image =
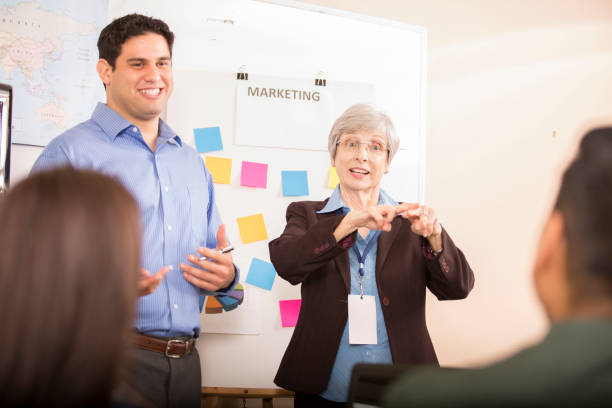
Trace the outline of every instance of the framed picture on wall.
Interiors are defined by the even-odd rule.
[[[12,88],[10,85],[0,84],[0,194],[7,190],[9,184],[10,170],[11,135],[12,92]]]

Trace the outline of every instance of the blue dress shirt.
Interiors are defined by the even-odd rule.
[[[369,345],[349,345],[348,326],[348,320],[345,326],[330,378],[327,387],[319,396],[332,401],[341,402],[347,402],[348,392],[353,366],[357,363],[393,363],[389,344],[376,281],[375,270],[377,251],[377,245],[373,245],[364,263],[365,274],[363,278],[363,290],[365,295],[371,295],[375,297],[376,312],[377,344]],[[350,211],[342,199],[339,186],[334,190],[325,207],[317,213],[328,213],[340,210],[345,214]],[[359,278],[359,262],[354,251],[348,250],[349,258],[351,282],[350,294],[360,295]],[[373,238],[375,231],[371,230],[365,239],[358,233],[355,245],[362,255],[369,240]],[[398,205],[391,197],[381,189],[380,191],[378,203],[388,205]]]
[[[206,292],[188,282],[179,268],[179,262],[188,263],[187,254],[197,254],[196,250],[200,246],[215,248],[217,243],[216,234],[222,222],[216,206],[214,187],[211,175],[197,152],[183,143],[181,139],[163,120],[159,119],[159,131],[154,152],[145,142],[139,129],[105,104],[98,103],[90,119],[70,129],[50,142],[33,166],[32,172],[69,164],[76,168],[86,168],[116,177],[131,192],[139,204],[143,234],[143,248],[142,257],[143,267],[153,273],[167,265],[171,270],[152,294],[140,297],[137,304],[135,327],[140,333],[162,336],[198,336],[200,332],[200,315],[199,300],[200,294],[213,295],[229,293],[239,278],[238,269],[233,284],[219,292]]]

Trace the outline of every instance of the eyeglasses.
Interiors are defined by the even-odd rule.
[[[368,142],[361,142],[355,139],[349,139],[351,138],[340,141],[336,144],[340,146],[345,150],[354,152],[359,150],[362,145],[366,145],[369,153],[376,154],[381,154],[388,151],[388,149],[385,143],[373,140]]]

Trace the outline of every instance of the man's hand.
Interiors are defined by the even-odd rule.
[[[188,256],[188,261],[197,266],[197,267],[184,263],[180,263],[180,268],[183,272],[184,278],[194,285],[203,289],[213,292],[227,287],[235,279],[235,270],[232,257],[230,253],[221,254],[220,250],[230,245],[225,236],[225,225],[221,225],[218,230],[217,235],[217,246],[215,250],[203,247],[199,247],[197,251],[201,256],[205,256],[207,259],[201,261],[199,256],[191,255]]]
[[[153,293],[156,288],[161,282],[169,270],[168,267],[164,266],[154,274],[150,274],[148,270],[144,269],[140,269],[141,277],[138,283],[137,295],[142,296],[147,295]]]
[[[422,236],[428,240],[433,250],[438,251],[442,249],[442,244],[441,235],[442,229],[437,217],[433,209],[426,206],[415,206],[415,204],[405,204],[397,205],[396,209],[403,214],[401,214],[403,218],[410,219],[412,232]]]

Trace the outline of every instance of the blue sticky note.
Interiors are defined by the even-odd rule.
[[[257,286],[267,290],[271,290],[276,275],[276,271],[271,263],[255,258],[253,258],[250,266],[248,274],[245,282],[255,286]]]
[[[194,129],[194,138],[197,152],[202,153],[223,150],[223,146],[219,126],[214,126],[216,127],[198,128]]]
[[[305,196],[309,195],[308,182],[307,175],[307,171],[281,171],[282,184],[282,188],[283,196]]]

